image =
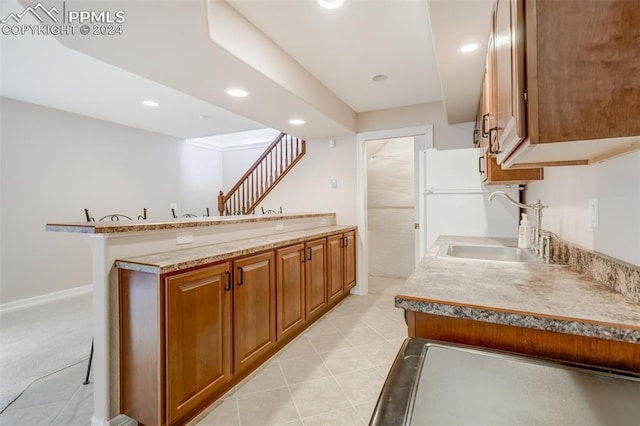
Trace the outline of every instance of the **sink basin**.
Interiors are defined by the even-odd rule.
[[[547,262],[533,254],[527,249],[522,249],[514,247],[500,246],[477,245],[455,244],[444,244],[440,249],[437,256],[443,258],[450,257],[481,260],[525,263],[548,264],[556,264]]]

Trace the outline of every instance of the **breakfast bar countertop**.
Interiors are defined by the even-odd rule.
[[[320,227],[279,233],[227,242],[157,253],[116,260],[116,267],[123,269],[160,274],[167,273],[237,257],[257,253],[303,242],[313,238],[323,238],[338,233],[356,230],[354,226],[331,225]]]
[[[640,305],[632,300],[600,283],[564,266],[455,258],[451,257],[443,258],[436,256],[442,244],[462,244],[515,246],[515,240],[496,238],[441,236],[422,260],[395,297],[395,306],[413,311],[486,322],[587,336],[640,344]]]
[[[285,213],[283,214],[251,215],[177,218],[169,221],[153,221],[141,220],[129,222],[116,220],[111,221],[60,223],[49,223],[45,226],[47,231],[92,234],[112,234],[166,230],[203,227],[261,222],[271,222],[287,220],[316,218],[320,219],[324,217],[335,219],[335,213]],[[107,215],[107,217],[118,215]]]

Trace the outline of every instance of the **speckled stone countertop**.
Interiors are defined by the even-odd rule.
[[[566,267],[541,264],[533,264],[436,257],[441,245],[447,243],[515,246],[515,240],[503,239],[444,236],[439,238],[408,279],[395,298],[395,306],[405,309],[439,315],[588,336],[640,344],[640,304],[585,276]]]
[[[208,226],[225,225],[247,223],[300,219],[327,216],[331,216],[335,217],[335,213],[292,213],[288,214],[256,215],[203,217],[191,218],[181,218],[166,222],[137,221],[129,222],[120,221],[106,222],[51,223],[46,225],[46,231],[69,232],[95,234],[106,234],[132,232],[139,232],[159,230],[188,228]]]
[[[334,225],[288,232],[229,242],[147,255],[116,260],[116,267],[123,269],[160,274],[208,264],[214,262],[274,249],[302,242],[315,238],[321,238],[338,233],[355,230],[355,226],[345,226]]]

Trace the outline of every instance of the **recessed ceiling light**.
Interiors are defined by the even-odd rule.
[[[305,123],[305,121],[301,119],[290,119],[289,122],[290,124],[295,125],[301,125]]]
[[[244,97],[248,96],[248,92],[242,89],[236,88],[230,88],[226,90],[226,92],[229,96],[236,97]]]
[[[151,107],[158,107],[159,105],[160,104],[156,101],[149,99],[145,99],[147,100],[143,100],[142,103],[144,106]]]
[[[318,0],[318,4],[322,7],[326,9],[334,9],[338,8],[343,5],[344,1],[345,0]]]
[[[472,52],[476,50],[480,47],[480,43],[476,42],[471,42],[473,43],[469,43],[462,45],[459,49],[459,51],[463,53],[468,53]]]
[[[372,80],[375,82],[382,82],[386,80],[387,80],[388,77],[385,75],[383,74],[373,75]]]
[[[198,117],[203,120],[207,120],[211,118],[209,115],[203,114],[199,114]]]

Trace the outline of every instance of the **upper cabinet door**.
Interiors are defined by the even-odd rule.
[[[522,0],[498,0],[494,20],[493,47],[495,71],[494,76],[495,87],[497,136],[492,135],[492,152],[507,151],[513,150],[526,135],[526,117],[524,96],[525,90],[524,43],[524,6]]]

